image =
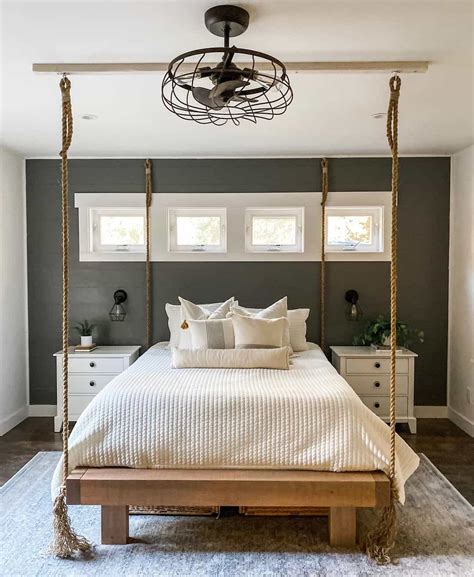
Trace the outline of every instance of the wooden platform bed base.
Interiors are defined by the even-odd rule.
[[[129,539],[129,505],[266,507],[287,509],[304,507],[327,508],[329,520],[329,544],[334,547],[354,547],[356,543],[356,511],[357,507],[370,508],[388,505],[390,497],[390,484],[387,476],[382,472],[351,472],[343,473],[277,470],[212,470],[93,468],[76,468],[67,479],[67,504],[101,505],[101,526],[102,544],[126,544]]]

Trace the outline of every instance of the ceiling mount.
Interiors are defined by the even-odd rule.
[[[245,32],[249,24],[249,13],[244,9],[240,7],[232,5],[221,5],[210,8],[206,11],[204,17],[206,28],[213,34],[220,37],[233,37],[238,36]]]

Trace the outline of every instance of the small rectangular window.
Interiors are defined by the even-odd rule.
[[[169,251],[174,252],[226,252],[226,208],[174,208],[168,210],[169,238]]]
[[[326,250],[329,252],[350,251],[365,252],[383,252],[383,207],[326,207]]]
[[[294,208],[288,208],[256,208],[246,209],[246,252],[303,252],[303,233],[304,211],[304,207]]]
[[[94,208],[90,209],[91,235],[92,252],[145,252],[145,209],[139,208]]]

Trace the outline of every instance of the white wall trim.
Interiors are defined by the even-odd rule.
[[[161,262],[203,261],[224,262],[237,261],[245,262],[262,261],[319,261],[321,257],[320,243],[321,199],[321,192],[288,192],[244,193],[236,191],[235,193],[154,193],[151,211],[152,225],[151,240],[151,260]],[[304,233],[304,252],[246,252],[245,247],[245,209],[250,208],[271,208],[304,207],[305,214]],[[225,208],[227,212],[227,252],[171,252],[169,248],[168,227],[168,212],[170,208]],[[91,261],[145,261],[144,253],[123,252],[95,253],[90,248],[90,208],[104,208],[109,206],[124,207],[143,207],[145,201],[143,193],[75,193],[75,208],[79,208],[79,258],[80,262]],[[383,207],[384,252],[347,251],[327,252],[327,261],[390,261],[390,227],[391,217],[390,192],[384,191],[332,192],[328,199],[328,207],[348,206],[353,207],[379,206]]]
[[[448,418],[456,425],[472,437],[474,437],[474,422],[470,420],[466,417],[451,407],[448,407]]]
[[[416,418],[448,418],[448,406],[414,406],[414,413]]]
[[[27,240],[28,236],[27,225],[27,208],[26,185],[26,159],[23,157],[23,168],[22,173],[23,181],[22,185],[23,189],[24,211],[23,222],[25,236],[24,269],[24,275],[25,281],[24,285],[25,307],[25,347],[26,359],[25,376],[26,396],[26,400],[29,405],[30,401],[30,379],[29,356],[29,319],[28,280],[28,251]]]
[[[203,160],[213,160],[228,159],[232,160],[253,159],[311,159],[318,160],[324,157],[329,159],[366,158],[391,158],[391,154],[365,154],[361,153],[355,154],[324,154],[316,152],[312,154],[303,154],[281,155],[277,154],[265,155],[214,155],[178,155],[164,156],[160,155],[151,157],[152,160],[188,160],[192,159]],[[144,160],[145,156],[124,155],[108,156],[68,155],[69,159],[74,160],[115,160],[119,159],[132,160],[136,159],[140,160]],[[428,153],[408,153],[399,155],[400,158],[438,158],[452,157],[458,150],[449,153],[447,152],[438,153],[434,152]],[[26,156],[26,160],[60,160],[57,155],[34,155],[32,156]]]
[[[24,406],[0,421],[0,436],[5,434],[16,426],[28,417],[28,406]]]
[[[28,417],[52,417],[56,416],[57,412],[57,405],[50,405],[36,404],[34,405],[29,405],[29,412]]]

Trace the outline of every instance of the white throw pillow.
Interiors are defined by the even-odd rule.
[[[179,345],[181,330],[180,326],[182,322],[181,315],[181,305],[177,305],[166,303],[165,310],[168,317],[168,323],[170,334],[170,347],[178,347]],[[218,309],[223,303],[213,303],[209,304],[204,304],[198,305],[203,309],[207,310],[211,313]]]
[[[225,319],[230,310],[232,305],[234,302],[234,297],[232,297],[223,303],[212,312],[204,307],[195,304],[179,296],[178,298],[181,304],[181,317],[179,342],[177,346],[181,349],[192,349],[191,335],[188,328],[188,320]]]
[[[233,349],[235,346],[234,332],[232,319],[209,319],[205,320],[187,320],[188,330],[191,336],[191,341],[192,349]]]
[[[242,349],[271,348],[281,348],[283,346],[283,336],[286,328],[288,330],[288,319],[284,317],[273,319],[256,318],[235,314],[232,318],[235,340],[235,349]]]
[[[172,367],[185,369],[192,368],[227,368],[250,369],[260,368],[278,370],[289,370],[290,366],[288,346],[274,349],[236,349],[228,350],[221,349],[187,350],[174,348],[172,352]]]
[[[288,316],[287,303],[287,298],[286,296],[264,309],[249,309],[239,306],[238,302],[233,304],[231,308],[231,315],[237,315],[261,319],[274,319]],[[289,325],[287,325],[284,332],[283,341],[283,346],[291,347]]]
[[[295,352],[307,350],[308,346],[306,338],[307,327],[306,322],[310,312],[310,309],[294,309],[288,311],[289,330],[291,346]]]

